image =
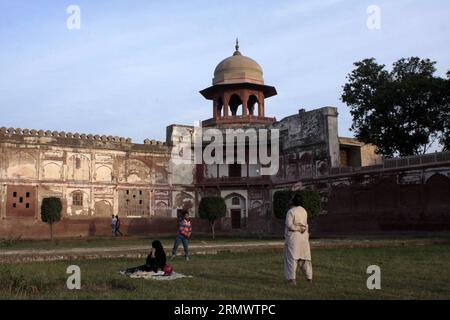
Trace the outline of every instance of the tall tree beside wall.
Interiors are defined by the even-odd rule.
[[[213,239],[215,239],[215,224],[218,219],[225,217],[226,213],[226,205],[224,199],[220,197],[205,197],[201,199],[199,206],[199,212],[200,218],[208,220],[211,226],[212,234]]]
[[[279,219],[285,219],[286,215],[290,208],[290,203],[292,199],[294,194],[297,193],[301,195],[304,203],[303,206],[307,212],[308,216],[308,219],[313,219],[320,213],[321,207],[321,202],[320,195],[317,191],[305,190],[298,191],[284,190],[279,190],[274,193],[273,198],[273,211],[275,216]]]
[[[44,198],[42,202],[41,209],[41,217],[42,221],[48,224],[49,224],[51,241],[52,240],[53,242],[53,225],[55,222],[59,222],[61,219],[62,204],[60,199],[58,198],[53,197],[51,198]]]
[[[444,151],[450,151],[450,103],[448,98],[447,103],[443,109],[441,110],[441,114],[437,120],[441,122],[441,126],[445,129],[443,135],[440,140],[441,145],[445,146],[443,147]],[[450,94],[450,71],[448,71],[447,74],[446,90],[448,97]]]
[[[391,71],[385,69],[385,65],[378,64],[374,58],[366,59],[354,64],[356,68],[347,76],[347,82],[343,88],[342,101],[348,105],[353,119],[351,129],[360,141],[376,145],[379,153],[386,157],[417,155],[427,153],[432,146],[445,150],[449,150],[450,144],[450,72],[447,73],[447,78],[436,76],[435,62],[417,57],[412,57],[407,59],[403,58],[394,63]]]

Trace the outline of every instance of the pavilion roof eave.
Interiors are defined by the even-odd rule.
[[[246,88],[251,89],[262,90],[266,99],[267,98],[277,95],[276,87],[271,86],[251,83],[236,83],[234,84],[222,84],[214,85],[203,90],[199,93],[208,100],[213,100],[214,96],[216,92],[224,89],[241,88]]]

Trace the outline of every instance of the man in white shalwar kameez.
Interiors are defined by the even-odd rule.
[[[307,212],[301,205],[303,204],[302,197],[298,194],[296,194],[291,203],[295,206],[289,210],[286,216],[285,229],[285,276],[287,280],[292,286],[296,286],[296,273],[298,265],[308,281],[312,281],[313,276],[312,272],[311,253],[310,249],[307,216]]]

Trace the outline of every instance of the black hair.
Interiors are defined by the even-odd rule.
[[[166,255],[163,247],[161,242],[159,240],[155,240],[152,242],[152,246],[155,250],[155,257],[163,256],[165,257]]]
[[[292,200],[292,204],[296,207],[301,206],[303,206],[304,203],[302,195],[298,193],[297,193],[293,196]]]

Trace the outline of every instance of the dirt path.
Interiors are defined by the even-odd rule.
[[[149,245],[136,246],[125,246],[109,247],[73,248],[43,249],[28,249],[0,250],[0,263],[34,262],[43,261],[74,260],[97,259],[122,258],[143,258],[148,255]],[[355,248],[368,247],[417,245],[444,244],[449,244],[450,240],[442,239],[424,239],[402,240],[342,240],[324,239],[322,240],[311,240],[311,246],[313,249],[320,248]],[[280,241],[251,241],[226,244],[194,244],[189,247],[192,255],[211,254],[215,254],[223,252],[256,252],[279,251],[283,250],[284,242]],[[171,244],[165,242],[164,245],[167,249],[171,248]],[[183,250],[179,248],[179,254]]]

